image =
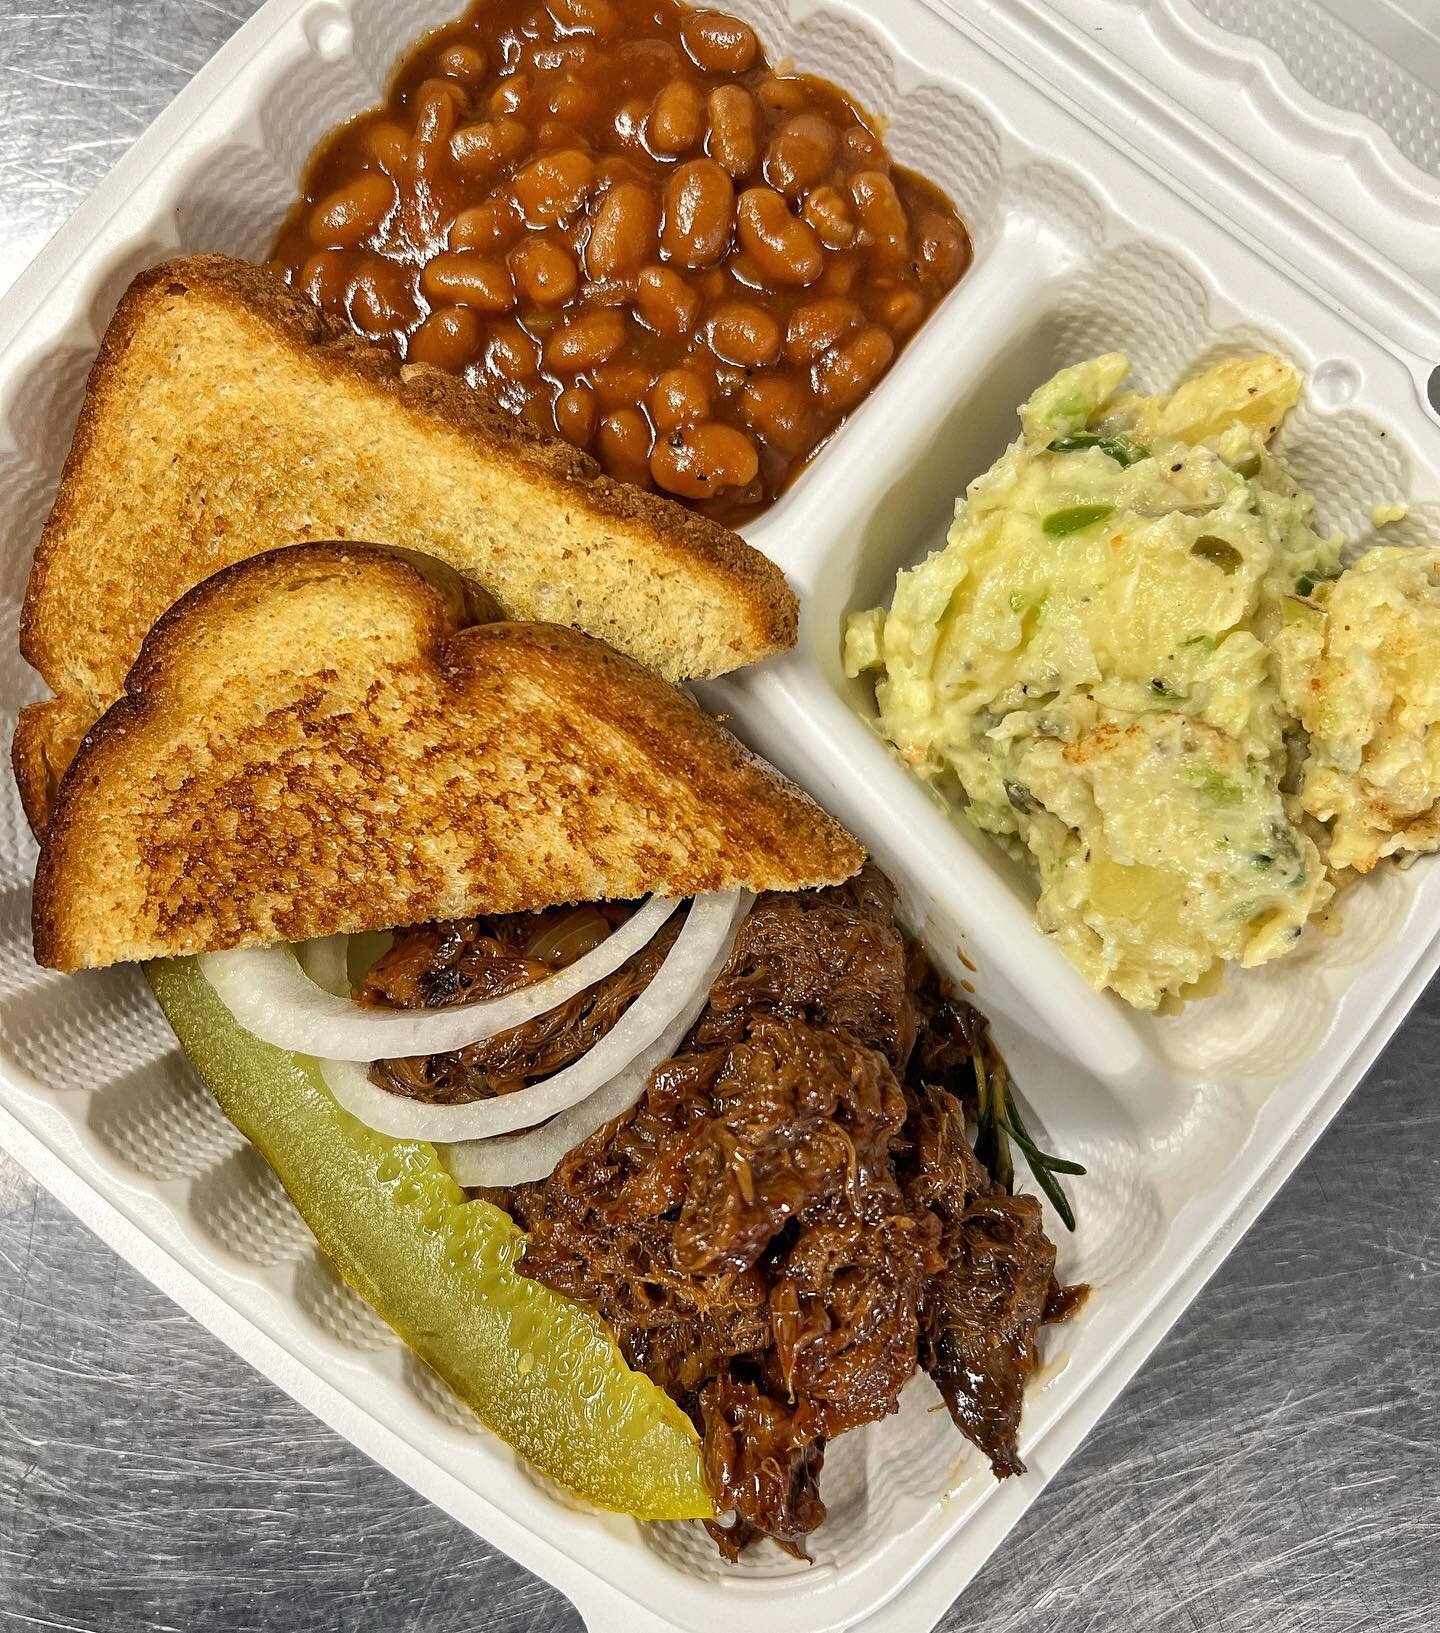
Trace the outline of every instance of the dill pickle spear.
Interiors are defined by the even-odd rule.
[[[602,1319],[514,1269],[523,1236],[507,1215],[487,1203],[467,1200],[428,1143],[395,1140],[374,1132],[337,1105],[310,1060],[269,1046],[242,1029],[223,1007],[191,958],[146,964],[145,974],[181,1044],[225,1113],[265,1157],[343,1277],[497,1434],[546,1474],[595,1504],[648,1519],[708,1518],[714,1510],[703,1478],[698,1440],[688,1419],[661,1389],[629,1368]]]

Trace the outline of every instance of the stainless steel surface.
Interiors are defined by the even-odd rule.
[[[1428,1633],[1440,1624],[1440,1129],[1433,1082],[1440,1051],[1439,983],[1302,1169],[942,1626],[1036,1633],[1357,1633]],[[338,1440],[169,1304],[0,1156],[0,1626],[225,1633],[314,1633],[341,1628],[557,1633],[581,1626],[570,1605]],[[254,10],[258,0],[0,0],[0,289],[205,58]]]

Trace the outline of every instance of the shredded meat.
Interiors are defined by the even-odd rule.
[[[925,1204],[941,1225],[941,1269],[925,1286],[920,1307],[921,1363],[936,1382],[959,1429],[987,1454],[997,1477],[1023,1472],[1016,1445],[1025,1381],[1036,1365],[1035,1334],[1043,1321],[1051,1318],[1050,1299],[1064,1299],[1054,1280],[1055,1248],[1044,1235],[1040,1205],[1034,1197],[1005,1195],[989,1178],[966,1142],[961,1111],[953,1097],[925,1082],[913,1091],[907,1132],[913,1144],[902,1164],[908,1194]]]
[[[555,1073],[577,1060],[605,1035],[649,982],[672,945],[683,919],[676,918],[610,977],[536,1019],[453,1053],[380,1062],[371,1074],[375,1082],[393,1092],[439,1104],[462,1104],[508,1092]],[[502,996],[554,973],[555,966],[526,955],[525,950],[563,911],[444,923],[404,932],[367,976],[361,999],[403,1007],[440,1007],[459,1002]]]
[[[1021,1471],[1016,1435],[1040,1325],[1068,1314],[1084,1290],[1059,1288],[1037,1201],[1005,1194],[975,1157],[964,1132],[974,1088],[973,1054],[991,1049],[982,1016],[944,993],[923,951],[895,926],[893,888],[870,867],[847,886],[759,899],[680,1054],[655,1072],[640,1103],[569,1153],[549,1179],[495,1196],[527,1231],[524,1272],[595,1308],[610,1323],[628,1360],[664,1386],[695,1420],[722,1518],[709,1527],[728,1558],[763,1536],[801,1557],[825,1510],[817,1485],[828,1439],[889,1414],[917,1364],[931,1372],[959,1429],[988,1455],[997,1476]],[[563,1010],[452,1056],[383,1064],[377,1080],[401,1092],[443,1101],[501,1092],[558,1070],[604,1034],[653,973],[667,937]],[[527,922],[486,920],[410,931],[372,976],[366,995],[377,1001],[439,1003],[518,979]]]

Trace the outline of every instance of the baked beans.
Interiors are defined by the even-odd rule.
[[[554,417],[558,431],[566,440],[581,448],[588,447],[595,433],[598,414],[595,394],[588,385],[574,385],[561,391],[554,403]]]
[[[724,520],[738,523],[771,502],[890,367],[896,352],[967,269],[973,252],[962,221],[935,186],[893,164],[880,137],[842,90],[817,79],[772,71],[751,26],[720,10],[684,8],[670,0],[477,0],[465,17],[425,39],[401,63],[386,104],[334,132],[311,160],[302,195],[277,238],[273,262],[289,283],[405,359],[459,373],[520,418],[593,453],[614,477],[657,488]]]

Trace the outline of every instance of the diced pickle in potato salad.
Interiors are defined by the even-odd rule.
[[[961,500],[946,546],[898,577],[891,605],[852,615],[845,636],[847,673],[874,672],[880,728],[911,767],[1039,875],[1038,922],[1094,985],[1150,1010],[1214,990],[1226,960],[1254,966],[1286,952],[1333,894],[1339,870],[1370,868],[1381,856],[1440,847],[1440,732],[1427,752],[1425,727],[1440,719],[1440,550],[1382,549],[1342,573],[1341,538],[1316,531],[1313,504],[1268,445],[1301,392],[1297,371],[1274,355],[1224,359],[1164,397],[1120,392],[1130,364],[1116,352],[1061,370],[1020,409],[1022,436]]]

